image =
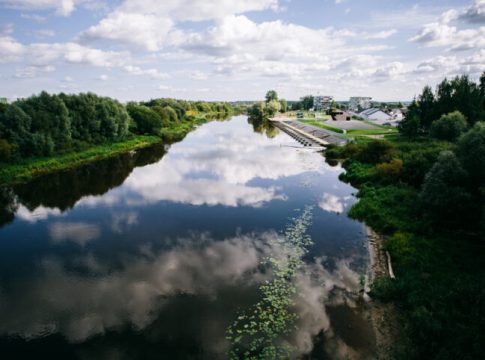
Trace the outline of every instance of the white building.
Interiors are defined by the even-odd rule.
[[[351,97],[349,100],[349,110],[356,111],[369,109],[371,106],[372,97]]]
[[[393,109],[390,113],[392,120],[396,121],[400,121],[404,119],[404,115],[402,111],[403,110],[397,109]]]
[[[332,103],[334,99],[332,96],[314,96],[314,110],[317,111],[328,110],[331,106]]]
[[[358,116],[366,120],[373,121],[389,121],[392,119],[391,115],[390,115],[383,111],[379,109],[375,108],[373,108],[365,110],[358,114]]]

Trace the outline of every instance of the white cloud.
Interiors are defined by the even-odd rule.
[[[176,22],[189,20],[194,21],[217,19],[229,15],[270,8],[277,9],[278,5],[278,0],[244,0],[236,2],[225,0],[221,0],[206,2],[191,0],[176,1],[170,0],[161,2],[153,0],[126,0],[124,3],[97,24],[91,27],[81,35],[80,40],[87,41],[105,39],[128,44],[135,47],[143,48],[149,51],[158,51],[167,43],[167,39]]]
[[[49,233],[53,243],[58,244],[68,241],[73,242],[81,246],[85,245],[89,242],[99,237],[101,233],[100,227],[98,225],[85,223],[63,222],[55,222],[49,225]]]
[[[6,35],[0,35],[0,63],[5,62],[11,62],[16,60],[25,53],[25,47],[21,44],[11,37]]]
[[[109,78],[109,76],[105,74],[103,74],[99,76],[98,79],[102,81],[107,81]]]
[[[164,44],[168,34],[174,23],[168,18],[161,18],[155,15],[151,15],[134,13],[116,12],[112,13],[98,24],[88,29],[81,37],[82,40],[103,39],[113,40],[144,48],[150,51],[158,51]]]
[[[319,203],[319,207],[328,212],[342,213],[344,210],[344,204],[343,199],[342,199],[335,195],[328,193],[324,193]]]
[[[69,16],[75,9],[75,5],[81,1],[73,0],[0,0],[0,5],[9,8],[21,10],[27,10],[31,11],[40,10],[47,10],[54,9],[57,15],[64,16]]]
[[[485,0],[476,0],[474,5],[463,11],[459,11],[454,9],[443,12],[437,21],[424,25],[418,34],[410,39],[410,41],[422,43],[425,47],[447,47],[451,50],[458,50],[477,49],[485,47],[485,27],[461,29],[457,26],[452,24],[455,20],[459,20],[474,23],[485,23]]]

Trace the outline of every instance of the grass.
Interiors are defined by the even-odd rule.
[[[23,160],[21,163],[3,165],[0,169],[0,184],[4,185],[18,183],[26,182],[40,175],[47,174],[52,172],[70,169],[95,161],[107,158],[125,152],[146,147],[161,142],[160,137],[154,136],[137,136],[132,139],[124,141],[95,146],[83,151],[59,155],[43,158],[32,158]]]
[[[314,120],[304,119],[299,121],[301,121],[301,122],[318,127],[334,132],[340,134],[344,134],[344,131],[341,129],[330,126],[325,124],[320,121]]]
[[[347,134],[350,135],[382,135],[397,134],[398,130],[394,128],[385,127],[381,129],[351,129],[347,130]]]

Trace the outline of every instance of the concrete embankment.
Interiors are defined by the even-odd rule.
[[[276,126],[287,133],[305,146],[321,146],[325,147],[332,144],[342,145],[346,143],[346,140],[339,137],[331,131],[300,122],[300,121],[289,118],[278,117],[271,120],[275,126]]]

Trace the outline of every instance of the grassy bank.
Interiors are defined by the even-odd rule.
[[[391,254],[396,279],[378,278],[373,285],[372,296],[385,302],[394,302],[403,318],[401,327],[404,335],[397,347],[395,359],[477,359],[483,356],[485,339],[485,246],[480,230],[472,227],[456,229],[445,226],[436,226],[426,214],[422,204],[420,193],[425,177],[443,150],[454,150],[455,144],[427,139],[410,141],[400,137],[392,136],[390,143],[375,145],[371,143],[352,144],[342,148],[330,147],[326,155],[328,159],[343,159],[346,172],[341,178],[359,188],[358,196],[360,200],[349,212],[350,216],[365,222],[375,230],[386,236],[385,249]],[[472,213],[465,217],[472,224]],[[456,217],[464,217],[457,211]]]
[[[153,136],[137,136],[129,140],[91,147],[83,151],[72,153],[63,154],[45,158],[34,158],[26,159],[19,163],[15,164],[4,164],[0,169],[0,184],[4,185],[9,184],[25,182],[30,180],[37,176],[57,171],[67,170],[73,168],[95,161],[111,157],[118,154],[152,145],[162,141],[161,137]]]

